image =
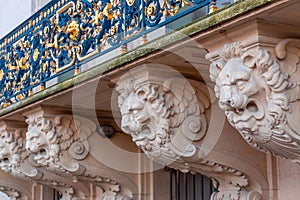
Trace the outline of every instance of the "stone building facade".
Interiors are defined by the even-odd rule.
[[[113,1],[53,0],[0,41],[1,102],[0,119],[0,190],[12,199],[31,200],[85,199],[126,200],[133,199],[174,200],[297,200],[300,195],[298,187],[300,178],[299,159],[300,155],[299,96],[299,15],[300,2],[296,0],[246,0],[231,2],[225,6],[226,1]],[[182,24],[183,19],[188,23],[174,31],[165,31],[165,24]],[[199,9],[205,9],[205,17],[197,13]],[[159,28],[163,36],[155,37]]]

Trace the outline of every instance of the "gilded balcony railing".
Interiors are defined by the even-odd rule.
[[[203,7],[210,7],[212,11],[215,7],[216,1],[208,0],[93,0],[89,1],[85,0],[53,0],[48,4],[0,41],[0,103],[2,108],[19,101],[45,88],[46,82],[67,72],[74,69],[74,75],[78,74],[80,65],[113,49],[126,46],[127,43],[138,38],[143,38],[144,43],[146,40],[145,35],[150,32]]]

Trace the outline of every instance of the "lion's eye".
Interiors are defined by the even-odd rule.
[[[236,84],[239,89],[243,89],[244,87],[246,82],[242,80],[238,80],[236,83]]]
[[[137,93],[140,98],[143,98],[145,94],[145,91],[143,90],[139,90]]]

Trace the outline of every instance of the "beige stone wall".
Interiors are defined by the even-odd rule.
[[[300,166],[287,160],[283,159],[279,158],[281,159],[278,159],[278,188],[279,188],[278,192],[279,200],[294,200],[299,199],[300,195],[299,182],[300,184]]]

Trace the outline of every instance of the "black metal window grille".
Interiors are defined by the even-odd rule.
[[[171,200],[210,200],[210,197],[213,191],[215,190],[212,184],[212,181],[207,177],[200,174],[183,173],[178,170],[171,170],[170,182],[171,186],[170,188],[171,196]]]
[[[61,193],[56,190],[54,190],[53,196],[53,200],[62,200],[63,197]]]

